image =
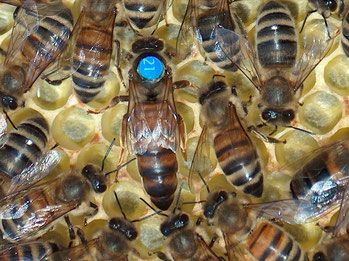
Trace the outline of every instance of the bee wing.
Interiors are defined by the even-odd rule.
[[[217,26],[212,33],[211,39],[215,40],[215,52],[219,58],[223,60],[228,59],[237,66],[238,70],[243,73],[256,88],[260,91],[261,81],[261,76],[259,72],[261,69],[259,68],[258,61],[256,54],[254,50],[250,45],[246,37],[235,32],[231,30],[225,28],[221,26]],[[236,50],[240,49],[240,56],[242,57],[237,57]],[[237,45],[240,48],[236,48]]]
[[[349,228],[349,182],[347,182],[345,189],[341,198],[340,207],[339,213],[337,218],[334,231],[334,235],[339,235],[342,229],[346,229],[347,232]]]
[[[259,215],[269,219],[278,219],[291,224],[300,224],[305,223],[312,222],[318,219],[333,210],[333,208],[322,208],[311,202],[311,201],[299,199],[287,199],[283,200],[252,204],[246,204],[245,207],[252,210],[257,212]]]
[[[195,194],[199,192],[202,186],[202,183],[206,184],[205,179],[213,170],[213,166],[210,163],[210,153],[211,151],[208,132],[208,128],[205,124],[202,129],[194,155],[189,173],[189,187],[191,191]]]
[[[23,170],[20,174],[12,178],[10,187],[9,192],[10,193],[21,190],[39,181],[45,177],[50,174],[53,169],[60,161],[61,157],[60,153],[56,150],[51,150],[46,153],[37,161],[28,167]]]
[[[7,139],[6,130],[8,125],[7,122],[6,118],[4,114],[1,114],[0,119],[0,148],[5,143]]]
[[[193,28],[195,28],[195,19],[196,13],[195,6],[197,5],[196,0],[189,0],[188,3],[184,16],[183,20],[181,24],[177,38],[176,45],[176,54],[180,59],[184,59],[190,54],[192,46],[193,46],[193,42],[192,40],[194,32]]]
[[[309,75],[324,58],[328,53],[332,46],[335,38],[328,39],[324,37],[314,37],[313,35],[305,34],[303,41],[304,43],[302,55],[299,59],[292,73],[291,80],[293,77],[294,87],[295,93],[302,85],[305,80]]]

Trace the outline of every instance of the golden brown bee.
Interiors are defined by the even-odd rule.
[[[183,212],[179,212],[170,216],[161,224],[160,228],[161,232],[167,239],[167,247],[171,255],[173,260],[183,260],[212,261],[216,261],[221,260],[209,247],[201,236],[196,232],[190,223],[189,216]],[[159,253],[158,256],[164,260],[168,260],[164,253]]]
[[[1,228],[3,235],[3,239],[13,242],[40,236],[53,225],[53,222],[62,216],[77,208],[88,196],[89,187],[84,178],[73,173],[69,173],[67,176],[62,175],[58,176],[54,179],[41,184],[35,184],[27,189],[16,192],[5,197],[0,204],[1,214],[0,213]],[[96,207],[92,205],[90,207]]]
[[[311,44],[306,44],[302,55],[297,55],[298,51],[298,39],[294,20],[289,9],[278,1],[267,1],[260,9],[256,23],[255,48],[251,48],[247,40],[243,37],[230,30],[218,26],[215,31],[216,39],[216,53],[224,57],[233,57],[235,53],[234,47],[238,41],[241,47],[242,61],[238,66],[240,71],[254,84],[260,95],[258,106],[261,112],[261,117],[264,122],[275,126],[281,125],[288,126],[295,117],[299,97],[304,81],[307,77],[326,54],[332,42],[317,38],[310,38]]]
[[[31,242],[14,244],[11,244],[0,251],[0,261],[27,261],[44,260],[48,260],[44,258],[46,258],[60,249],[60,248],[57,244],[48,242],[38,241]]]
[[[257,217],[256,212],[248,209],[242,204],[238,200],[234,194],[223,191],[210,192],[204,205],[203,210],[205,217],[214,225],[221,230],[224,238],[229,260],[307,260],[307,256],[298,243],[294,238],[280,227],[275,224],[268,221],[262,217]]]
[[[228,100],[231,95],[231,91],[223,81],[213,81],[207,87],[201,88],[200,92],[199,101],[202,106],[200,111],[205,123],[202,130],[190,171],[189,178],[191,188],[195,188],[195,183],[198,176],[196,173],[201,171],[210,172],[209,162],[210,156],[205,157],[210,150],[206,148],[211,146],[210,140],[213,140],[213,144],[217,159],[224,173],[229,181],[240,190],[247,194],[257,197],[261,197],[263,190],[263,175],[256,148],[245,130],[237,114],[236,107]],[[211,173],[202,173],[201,176],[205,176]]]
[[[97,94],[101,91],[108,75],[111,60],[113,43],[113,31],[115,18],[117,13],[115,7],[116,0],[87,0],[85,2],[76,26],[77,28],[74,34],[75,40],[73,44],[72,76],[73,86],[78,98],[84,103],[89,102],[95,98]]]
[[[312,258],[313,261],[345,261],[349,259],[349,238],[347,237],[337,237],[332,239],[327,242],[321,244],[319,248],[320,248],[319,251],[314,254]]]
[[[141,34],[142,35],[149,35],[155,31],[159,23],[164,17],[169,7],[171,1],[167,0],[145,0],[141,1],[133,0],[122,0],[123,9],[124,9],[125,16],[132,29]]]
[[[235,14],[230,12],[229,4],[229,0],[189,0],[186,11],[177,40],[177,52],[180,57],[186,56],[188,50],[192,45],[191,37],[193,33],[203,50],[204,56],[221,68],[226,70],[237,71],[236,63],[239,59],[240,48],[238,44],[231,46],[233,55],[229,58],[225,56],[219,56],[215,51],[215,38],[214,31],[217,26],[219,26],[228,30],[236,32],[238,34],[244,34],[239,18]]]
[[[137,158],[138,166],[139,171],[142,177],[145,189],[150,196],[153,203],[159,208],[163,210],[168,209],[172,202],[177,185],[177,179],[176,175],[178,168],[176,156],[176,151],[179,143],[182,150],[185,148],[185,128],[181,117],[177,114],[173,96],[173,85],[171,71],[165,60],[160,53],[164,46],[162,41],[152,37],[138,39],[133,45],[132,50],[137,56],[129,73],[129,95],[128,112],[124,116],[121,136],[123,148],[127,143],[129,147],[129,152],[135,154]]]
[[[73,26],[73,19],[71,11],[62,4],[61,0],[51,1],[42,1],[26,0],[20,7],[15,19],[15,25],[12,31],[10,42],[5,61],[0,73],[0,82],[1,106],[5,109],[15,110],[22,102],[22,97],[24,93],[28,91],[39,76],[57,57],[65,48],[71,34]],[[14,4],[19,3],[16,0]]]

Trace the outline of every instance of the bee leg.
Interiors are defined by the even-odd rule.
[[[202,217],[198,217],[196,223],[195,224],[196,226],[200,226],[203,221],[203,218]]]
[[[277,124],[276,126],[275,124],[274,129],[273,131],[269,133],[269,136],[273,135],[275,132],[276,134],[276,132],[278,128]]]
[[[283,141],[266,135],[257,129],[257,127],[252,125],[247,128],[247,132],[248,131],[252,133],[257,136],[263,140],[268,143],[286,143],[286,140]]]
[[[15,125],[13,121],[11,119],[8,114],[4,109],[3,112],[4,113],[6,118],[15,130],[19,130],[18,129]]]
[[[177,116],[178,128],[180,140],[180,146],[183,157],[185,161],[187,160],[186,145],[187,147],[186,131],[184,122],[182,118],[178,113]]]
[[[89,208],[90,206],[93,210],[93,213],[92,211],[91,216],[95,215],[98,211],[98,206],[92,202],[89,202]]]
[[[73,224],[72,224],[68,215],[65,215],[64,218],[65,222],[66,222],[68,227],[70,240],[73,241],[76,237]]]
[[[3,49],[0,47],[0,55],[5,56],[7,55],[7,52]]]
[[[191,84],[188,80],[181,80],[173,82],[173,88],[176,89],[180,89],[190,87],[195,87],[195,86]]]
[[[82,244],[86,245],[88,242],[86,238],[82,229],[78,228],[77,229],[77,235],[79,238]]]
[[[210,248],[212,248],[217,240],[218,239],[219,239],[218,235],[215,234],[212,238],[208,246]]]
[[[127,101],[129,100],[129,96],[123,95],[119,96],[115,96],[111,101],[108,106],[105,107],[101,109],[96,111],[94,110],[89,110],[86,112],[93,114],[99,114],[104,112],[108,109],[113,107],[119,103],[122,102]]]
[[[324,20],[325,25],[329,40],[330,38],[331,40],[331,36],[330,32],[329,27],[326,16],[323,14],[322,15],[322,16]]]
[[[124,87],[127,88],[125,82],[123,78],[121,69],[120,65],[121,57],[121,49],[120,42],[117,40],[114,41],[116,46],[115,47],[116,52],[115,57],[115,62],[114,62],[117,69],[117,74],[119,78],[119,79]]]
[[[303,33],[302,32],[305,26],[305,24],[309,16],[313,13],[317,12],[317,10],[312,10],[308,11],[305,18],[304,19],[301,29],[299,33]]]
[[[159,251],[154,253],[155,254],[156,254],[158,258],[164,261],[170,261],[170,260],[165,253]]]

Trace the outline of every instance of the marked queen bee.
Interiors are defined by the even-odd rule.
[[[5,60],[0,71],[0,88],[1,106],[6,110],[8,109],[13,110],[23,103],[23,94],[29,90],[35,81],[46,68],[55,61],[58,56],[65,48],[70,37],[73,27],[73,19],[71,11],[62,4],[61,0],[51,1],[39,0],[41,1],[27,0],[22,1],[0,1],[20,6],[15,19],[15,24],[11,36],[9,46]]]
[[[237,43],[240,45],[242,58],[240,63],[237,65],[239,69],[252,83],[259,93],[258,105],[263,123],[278,126],[288,126],[294,119],[296,115],[296,111],[299,104],[298,100],[300,96],[304,81],[325,56],[331,45],[332,41],[318,38],[310,38],[306,43],[301,52],[298,47],[299,43],[295,23],[289,9],[284,5],[277,1],[269,1],[261,6],[256,23],[255,45],[253,49],[245,37],[223,27],[217,26],[215,32],[215,50],[218,56],[224,59],[233,57],[235,53],[235,47]]]

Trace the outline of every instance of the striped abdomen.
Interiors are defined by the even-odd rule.
[[[262,67],[273,68],[279,68],[280,66],[290,68],[295,64],[297,53],[297,37],[295,27],[295,23],[288,8],[276,1],[268,1],[262,8],[258,17],[256,28],[256,46],[259,62]]]
[[[300,247],[298,243],[287,233],[277,226],[268,222],[263,221],[261,222],[257,222],[257,224],[252,232],[248,237],[247,242],[247,248],[249,252],[256,260],[260,261],[269,260],[269,261],[276,260],[287,260],[298,261],[307,260],[306,254]]]
[[[346,55],[349,57],[349,9],[348,11],[344,17],[342,24],[342,36],[341,40],[342,44],[342,47]]]
[[[141,176],[142,176],[144,187],[146,191],[150,196],[152,201],[158,208],[163,210],[167,210],[171,204],[173,200],[175,191],[177,186],[177,178],[176,174],[178,169],[176,155],[173,151],[169,149],[159,148],[159,150],[155,152],[147,152],[141,155],[137,155],[138,167]]]
[[[162,16],[165,11],[166,6],[165,5],[166,0],[145,0],[141,1],[137,0],[124,0],[123,2],[125,10],[125,14],[129,21],[134,25],[136,30],[146,29],[147,28],[152,27],[158,24]]]
[[[33,71],[27,71],[26,81],[24,85],[25,90],[29,89],[38,76],[55,60],[58,55],[62,53],[70,37],[73,27],[73,18],[70,10],[62,6],[60,12],[52,16],[44,16],[47,14],[40,14],[39,17],[35,17],[40,19],[39,25],[37,27],[26,39],[22,48],[22,55],[25,57],[27,66],[29,66],[29,70],[33,69]],[[32,11],[27,10],[28,15],[33,15]]]
[[[237,31],[238,25],[233,21],[228,5],[227,9],[224,13],[218,12],[217,8],[210,10],[204,13],[197,18],[197,33],[200,38],[202,47],[205,52],[205,56],[209,59],[219,67],[226,70],[234,71],[238,70],[235,64],[238,60],[238,55],[240,51],[240,47],[238,41],[235,46],[231,46],[229,54],[223,53],[217,54],[216,47],[216,41],[213,32],[216,27],[219,26],[232,31]]]
[[[13,130],[8,134],[8,138],[4,144],[0,149],[0,172],[7,177],[10,178],[20,174],[24,169],[34,163],[45,153],[49,135],[49,127],[47,122],[41,114],[37,113],[21,122],[17,127],[17,130]]]
[[[215,136],[214,141],[214,147],[218,161],[224,173],[229,181],[240,189],[245,193],[258,197],[262,196],[263,190],[263,175],[261,171],[261,167],[256,150],[250,139],[245,132],[240,126],[236,125],[222,131]]]
[[[33,243],[28,243],[15,245],[8,248],[0,252],[0,261],[31,261],[44,260],[53,253],[59,250],[59,247],[55,243],[41,242],[31,242]]]
[[[73,71],[72,78],[75,91],[78,97],[82,102],[86,103],[92,100],[102,89],[107,77],[109,69],[112,52],[113,31],[116,14],[114,8],[111,12],[104,14],[90,12],[86,12],[83,18],[81,31],[79,33],[77,37],[73,57]],[[99,18],[104,15],[104,20],[94,19],[95,17]]]

